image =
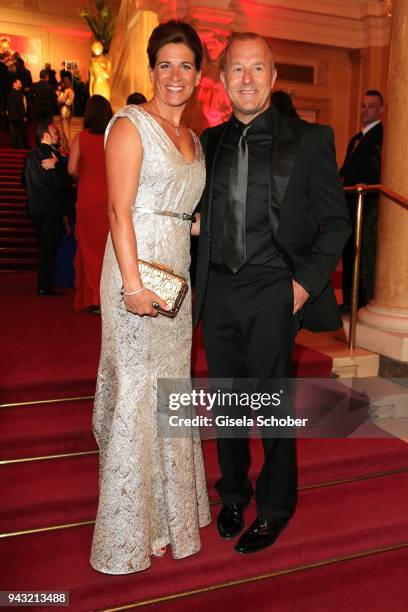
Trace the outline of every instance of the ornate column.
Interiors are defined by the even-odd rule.
[[[379,207],[379,217],[374,300],[367,306],[359,311],[359,324],[357,332],[357,344],[403,362],[408,362],[408,209],[381,197]],[[406,52],[408,44],[408,2],[404,0],[393,0],[392,15],[392,26],[387,103],[387,116],[385,124],[385,139],[383,153],[382,183],[396,192],[408,197],[408,163],[405,151],[408,134],[408,56]]]

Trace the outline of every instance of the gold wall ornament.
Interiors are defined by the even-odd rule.
[[[100,41],[96,41],[91,45],[92,56],[90,64],[90,95],[101,95],[109,101],[111,92],[110,87],[109,80],[111,69],[111,62],[103,53],[104,49],[103,45]]]

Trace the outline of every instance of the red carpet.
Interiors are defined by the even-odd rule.
[[[2,532],[10,532],[80,521],[93,520],[96,514],[98,490],[98,455],[87,455],[60,459],[51,462],[41,461],[3,465],[0,470],[0,490],[8,490],[8,496],[3,501],[0,511],[0,522]],[[348,440],[298,440],[298,455],[300,468],[299,481],[300,487],[311,486],[346,479],[359,478],[375,474],[400,470],[407,468],[407,444],[394,439],[369,439],[364,441],[352,439]],[[210,499],[217,501],[218,496],[213,486],[219,477],[219,471],[214,440],[208,440],[203,443]],[[255,477],[261,465],[263,453],[260,440],[252,440],[252,454],[251,477]],[[96,447],[94,443],[88,449]]]
[[[343,555],[349,555],[364,550],[392,545],[396,542],[408,541],[408,515],[406,511],[408,500],[408,474],[399,474],[380,478],[375,482],[368,480],[301,492],[296,515],[275,546],[256,555],[240,556],[233,551],[231,543],[220,541],[213,524],[202,530],[203,552],[186,559],[175,562],[169,555],[162,559],[153,559],[152,567],[143,573],[127,576],[104,576],[94,571],[89,564],[89,553],[93,527],[77,527],[73,529],[3,539],[0,543],[1,558],[7,560],[2,570],[2,581],[10,590],[70,590],[74,610],[87,610],[142,600],[255,576],[265,573]],[[248,523],[254,516],[254,509],[252,505],[246,515]]]
[[[408,606],[408,589],[406,579],[406,569],[408,565],[408,548],[349,561],[345,561],[299,573],[274,577],[267,579],[194,596],[179,598],[174,601],[155,605],[152,610],[159,612],[205,612],[211,609],[217,611],[220,607],[238,612],[256,610],[260,612],[333,612],[345,611],[362,612],[405,612]]]
[[[275,546],[255,555],[241,556],[232,550],[233,543],[220,540],[213,524],[202,530],[202,552],[185,560],[173,561],[170,550],[164,559],[153,559],[151,570],[127,576],[108,576],[97,573],[88,564],[93,525],[11,536],[10,532],[56,526],[94,520],[97,501],[97,454],[0,464],[0,485],[3,495],[0,517],[0,549],[2,588],[12,590],[68,590],[71,597],[70,610],[81,612],[138,602],[145,609],[148,600],[182,594],[195,589],[216,588],[216,591],[149,606],[168,611],[194,609],[275,610],[281,612],[319,612],[327,610],[401,610],[406,608],[407,586],[400,565],[408,559],[406,549],[263,580],[258,578],[273,571],[291,570],[318,562],[326,564],[336,557],[348,557],[408,543],[408,445],[391,437],[374,439],[379,431],[372,425],[357,421],[369,437],[365,439],[303,439],[298,441],[300,495],[296,515]],[[33,275],[4,273],[2,277],[3,315],[3,348],[0,366],[5,375],[1,385],[3,401],[69,396],[93,392],[99,347],[99,319],[86,313],[73,313],[70,293],[61,298],[36,298]],[[0,408],[0,462],[15,459],[94,451],[96,446],[91,433],[92,400]],[[214,440],[204,442],[207,478],[214,519],[218,511],[214,486],[218,473]],[[299,349],[296,369],[317,376],[332,367],[315,353]],[[329,408],[338,406],[338,395],[330,391],[324,397],[324,405],[312,406],[323,422]],[[256,474],[262,457],[260,441],[253,440],[252,476]],[[196,375],[206,373],[199,337],[196,341]],[[224,583],[252,579],[257,582],[219,589]],[[382,591],[375,582],[382,575],[384,608],[376,607]],[[247,524],[253,519],[255,509],[253,503],[246,514]],[[352,413],[365,417],[363,404]]]
[[[2,273],[1,280],[0,297],[2,304],[2,314],[0,329],[4,349],[0,354],[0,402],[5,403],[91,395],[94,391],[100,348],[100,318],[87,312],[75,312],[72,307],[73,291],[67,290],[65,296],[45,297],[36,295],[35,274],[27,272],[13,273]],[[298,377],[319,376],[325,377],[330,375],[332,367],[331,359],[309,348],[297,346],[294,357],[295,361],[294,370]],[[206,376],[207,369],[200,336],[193,350],[193,369],[196,376]]]
[[[35,269],[37,258],[37,244],[32,224],[27,215],[26,193],[21,183],[23,164],[27,151],[23,150],[0,148],[0,270],[26,270]]]

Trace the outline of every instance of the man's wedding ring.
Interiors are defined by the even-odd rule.
[[[157,302],[153,302],[152,304],[153,308],[158,309],[160,308],[159,304]]]

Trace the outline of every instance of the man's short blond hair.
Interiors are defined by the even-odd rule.
[[[237,41],[242,41],[255,40],[259,39],[265,42],[270,52],[272,70],[275,70],[275,66],[273,53],[271,48],[267,40],[262,36],[256,33],[252,32],[233,32],[228,39],[227,44],[222,54],[220,62],[220,70],[224,73],[226,67],[228,52],[232,44]]]

